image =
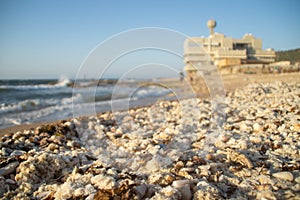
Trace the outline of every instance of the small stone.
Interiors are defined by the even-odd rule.
[[[189,180],[178,180],[173,182],[172,186],[179,190],[181,192],[182,198],[184,200],[190,200],[192,198],[192,194],[190,190],[190,184]]]
[[[44,192],[39,192],[35,197],[39,199],[52,199],[53,197],[53,193],[55,192],[50,191],[46,191]]]
[[[241,123],[240,126],[240,130],[243,131],[247,131],[248,130],[248,126],[244,123]]]
[[[142,199],[146,193],[147,192],[147,188],[148,188],[146,184],[142,184],[134,188],[134,190],[139,199]]]
[[[206,155],[206,159],[209,160],[213,160],[213,155],[209,153],[209,154]]]
[[[232,137],[229,135],[223,134],[220,136],[220,140],[225,143],[228,141],[230,141],[228,140]]]
[[[166,185],[170,184],[174,181],[174,177],[168,174],[168,175],[165,176],[163,180],[165,180],[162,182]]]
[[[7,179],[4,181],[8,184],[11,184],[12,185],[17,183],[13,180],[11,179]]]
[[[272,188],[270,184],[264,184],[256,186],[256,189],[259,191],[271,190]]]
[[[243,140],[240,140],[238,143],[239,149],[244,150],[248,148],[248,144],[247,141]]]
[[[12,149],[3,147],[4,148],[2,148],[0,153],[4,156],[9,156],[12,152],[13,150]]]
[[[291,129],[294,131],[300,131],[300,123],[296,124],[294,124]]]
[[[99,175],[94,176],[91,180],[92,184],[93,184],[100,189],[114,189],[117,183],[115,182],[114,178],[109,176],[105,176],[101,174]]]
[[[74,196],[77,197],[82,197],[84,195],[85,191],[85,189],[83,188],[77,188],[74,192]]]
[[[264,184],[262,185],[267,184],[272,184],[273,182],[269,176],[265,175],[259,175],[258,180],[260,183],[260,184]]]
[[[4,176],[10,174],[15,171],[15,169],[19,166],[19,162],[17,161],[10,163],[4,167],[0,168],[0,176]]]
[[[296,179],[295,177],[295,182],[298,183],[300,183],[300,177],[299,175]]]
[[[255,132],[259,132],[261,130],[261,126],[257,123],[254,123],[253,126],[253,131]]]
[[[57,145],[53,143],[51,143],[50,145],[49,143],[48,150],[53,151],[58,148],[58,145]]]
[[[209,176],[211,174],[210,169],[210,165],[203,165],[205,166],[201,166],[197,167],[200,169],[200,175],[203,176]]]
[[[185,180],[187,179],[183,180],[177,180],[173,182],[172,186],[176,187],[174,188],[179,188],[184,186],[185,185],[189,185],[189,180]]]
[[[259,192],[257,193],[256,198],[257,199],[263,199],[272,200],[276,200],[276,198],[274,194],[271,190],[265,190],[261,192]]]
[[[258,144],[262,142],[262,140],[260,136],[255,136],[257,135],[253,136],[254,135],[250,136],[250,141],[255,144]]]
[[[75,128],[75,124],[69,121],[68,121],[63,124],[68,127],[70,128],[68,129],[74,129]]]
[[[214,186],[203,180],[203,181],[198,182],[196,187],[194,189],[195,191],[194,196],[193,194],[195,200],[197,199],[201,200],[212,199],[222,199],[222,198],[219,193],[218,189]]]
[[[290,181],[292,182],[294,178],[292,173],[285,171],[281,171],[283,172],[279,172],[272,174],[275,178],[281,179],[283,180]]]
[[[176,199],[180,198],[181,200],[182,195],[180,195],[178,190],[170,186],[168,186],[164,188],[161,190],[161,193],[166,197],[172,197],[172,199],[173,199],[177,198]]]
[[[12,152],[10,156],[20,156],[26,153],[25,151],[20,150],[16,150]]]
[[[95,198],[94,199],[95,194],[93,193],[89,194],[85,199],[86,200],[94,200]]]

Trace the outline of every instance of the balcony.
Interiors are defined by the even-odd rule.
[[[233,50],[229,49],[227,50],[223,49],[219,49],[219,50],[214,51],[214,55],[215,59],[233,58],[240,59],[246,59],[247,57],[247,53],[245,49],[243,50]]]

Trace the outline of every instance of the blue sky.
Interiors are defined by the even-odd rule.
[[[146,27],[160,27],[174,30],[189,36],[207,36],[209,32],[206,26],[206,21],[212,18],[218,22],[215,31],[223,33],[230,37],[240,38],[246,33],[252,33],[255,37],[263,39],[263,48],[273,48],[277,50],[300,48],[300,32],[299,15],[300,1],[296,0],[219,0],[203,1],[199,0],[191,1],[161,1],[157,0],[145,1],[118,1],[114,0],[106,1],[90,1],[52,0],[46,1],[30,0],[26,1],[0,0],[0,78],[58,78],[63,75],[74,79],[80,67],[91,51],[101,43],[114,35],[127,30]],[[105,77],[116,77],[120,75],[118,68],[130,69],[127,58],[127,66],[121,64],[106,74]],[[179,59],[170,60],[171,66],[179,70],[185,65]],[[85,72],[88,78],[100,76],[91,72]],[[153,55],[167,59],[172,59],[172,57],[163,55]],[[136,76],[142,77],[146,74],[140,74]],[[157,58],[156,63],[161,61]]]

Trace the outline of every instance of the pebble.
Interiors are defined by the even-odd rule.
[[[100,113],[96,116],[82,117],[46,125],[31,131],[20,131],[14,134],[7,134],[0,138],[0,191],[4,198],[35,199],[105,199],[227,199],[276,199],[276,197],[299,199],[299,159],[300,155],[299,146],[300,137],[297,131],[299,127],[299,117],[300,83],[282,83],[278,82],[267,84],[253,84],[230,93],[219,103],[218,112],[212,111],[213,100],[187,99],[176,101],[161,101],[149,107],[134,108],[126,111]],[[210,118],[215,115],[225,129],[219,129],[215,119]],[[218,113],[226,113],[223,119]]]
[[[283,171],[282,172],[278,172],[271,175],[279,179],[290,181],[292,182],[294,179],[293,174],[291,172]]]
[[[182,196],[182,199],[185,200],[190,200],[192,198],[192,194],[190,188],[190,184],[189,180],[176,180],[178,181],[174,181],[172,184],[173,187],[179,190]]]
[[[15,171],[19,164],[19,162],[17,161],[10,163],[4,167],[0,168],[0,176],[4,176],[12,173]]]
[[[6,179],[5,183],[6,182],[8,184],[16,184],[16,182],[14,180],[10,179]]]
[[[115,188],[117,183],[115,181],[113,177],[109,176],[107,176],[100,174],[95,176],[91,179],[91,183],[94,184],[97,188],[102,189],[113,189]]]
[[[254,123],[253,126],[253,130],[254,132],[258,132],[261,131],[261,127],[259,123]]]

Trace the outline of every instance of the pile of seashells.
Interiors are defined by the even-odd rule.
[[[84,117],[42,126],[32,130],[27,130],[3,135],[0,139],[0,196],[4,199],[180,199],[195,199],[300,199],[300,83],[281,83],[268,84],[252,84],[244,88],[228,94],[214,110],[212,100],[190,99],[183,99],[179,101],[162,101],[148,107],[134,108],[127,111],[107,112],[96,116]]]

